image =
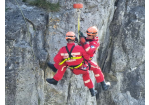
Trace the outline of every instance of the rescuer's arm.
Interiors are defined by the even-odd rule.
[[[63,57],[61,56],[62,48],[61,48],[58,53],[54,58],[54,62],[58,64],[63,60]]]

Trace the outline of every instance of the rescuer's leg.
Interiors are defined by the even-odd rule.
[[[93,71],[95,77],[98,84],[100,82],[103,90],[105,90],[105,91],[109,89],[110,85],[110,82],[107,82],[107,84],[104,80],[104,76],[100,68],[95,62],[91,61],[90,62],[90,66],[91,64],[90,70]]]
[[[59,66],[59,68],[57,72],[54,76],[54,77],[50,79],[46,79],[47,82],[51,84],[57,85],[58,81],[61,80],[67,68],[67,66],[66,65],[63,65]]]

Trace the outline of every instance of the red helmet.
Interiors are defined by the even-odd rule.
[[[75,41],[75,33],[71,31],[70,31],[66,33],[66,39],[65,37],[66,41],[68,39],[70,39]]]
[[[86,35],[91,35],[96,36],[98,31],[97,27],[95,26],[91,26],[93,27],[89,27],[86,32],[88,34]]]

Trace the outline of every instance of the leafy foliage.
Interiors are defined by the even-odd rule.
[[[43,8],[49,11],[50,11],[54,12],[59,11],[59,7],[60,7],[59,3],[55,4],[50,3],[45,1],[46,0],[36,0],[29,3],[31,5],[35,5],[35,6]]]

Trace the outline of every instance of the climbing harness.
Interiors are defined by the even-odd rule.
[[[66,45],[66,49],[68,54],[69,54],[69,58],[64,59],[63,61],[58,64],[61,65],[65,62],[71,59],[81,59],[82,57],[83,56],[77,57],[73,57],[71,54],[72,51],[75,46],[76,45],[73,45],[70,51],[70,53],[67,47]]]
[[[78,65],[74,66],[69,66],[70,69],[76,69],[82,66],[83,62]]]

